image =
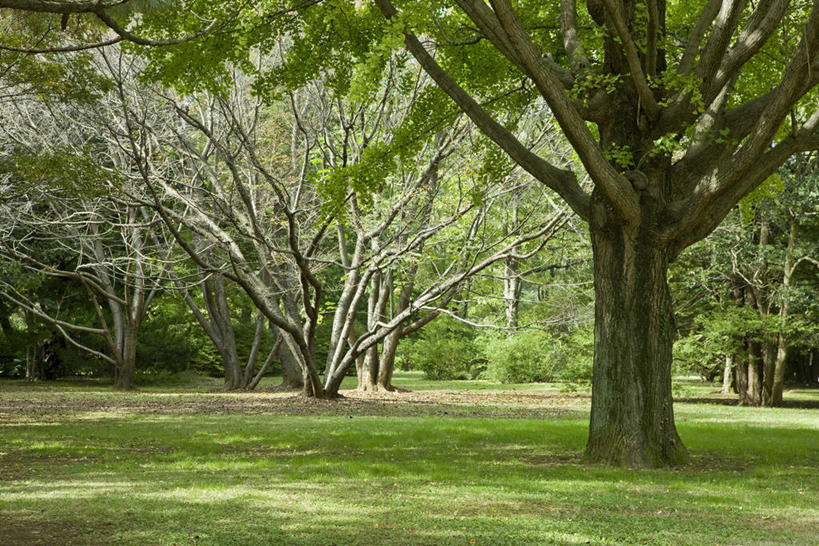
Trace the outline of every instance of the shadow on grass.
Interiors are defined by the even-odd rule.
[[[483,410],[479,417],[445,414],[452,408],[418,400],[423,410],[378,417],[352,412],[377,401],[348,405],[317,401],[315,415],[289,415],[271,410],[180,414],[176,404],[165,410],[109,414],[92,403],[93,420],[71,414],[51,415],[55,422],[0,427],[0,544],[468,544],[629,543],[650,544],[777,543],[812,544],[817,536],[819,439],[805,412],[776,412],[781,424],[776,429],[766,425],[767,413],[704,406],[696,409],[696,419],[727,419],[742,414],[758,421],[746,423],[692,421],[679,423],[681,434],[692,453],[693,464],[682,468],[641,472],[583,464],[581,459],[588,423],[582,412],[532,417],[525,412],[510,420]],[[220,408],[236,400],[265,405],[271,398],[205,396]],[[115,398],[138,406],[139,394]],[[89,406],[88,398],[77,397],[74,407]],[[181,399],[183,404],[198,404],[194,396]]]
[[[418,466],[384,476],[352,476],[344,470],[315,474],[309,465],[296,465],[305,472],[281,472],[282,466],[243,468],[238,464],[214,472],[206,467],[184,470],[110,471],[96,478],[79,476],[50,482],[36,480],[5,488],[10,526],[0,526],[0,543],[25,544],[70,543],[166,544],[452,544],[638,543],[642,544],[771,543],[809,544],[813,534],[810,507],[799,503],[782,507],[782,498],[755,499],[753,488],[716,474],[706,483],[682,482],[675,473],[645,473],[635,476],[611,469],[588,469],[557,466],[535,478],[526,471],[504,472],[501,465],[491,477],[469,467],[471,460],[452,456],[449,477],[431,479],[422,460]],[[40,529],[36,537],[22,530]],[[322,456],[339,458],[334,452]]]
[[[736,398],[700,397],[683,397],[674,399],[675,403],[705,404],[742,407],[757,408],[761,406],[740,406]],[[819,409],[819,400],[801,400],[785,399],[779,407],[791,409]]]

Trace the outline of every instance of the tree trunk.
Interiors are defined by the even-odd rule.
[[[731,393],[732,380],[733,358],[731,355],[726,355],[725,359],[725,363],[723,373],[723,381],[722,386],[721,393],[726,395]]]
[[[787,337],[784,333],[780,333],[779,338],[771,396],[770,406],[781,406],[783,402],[784,380],[785,371],[788,353],[788,348]]]
[[[308,364],[303,371],[303,391],[305,395],[309,397],[322,398],[331,397],[333,398],[337,396],[337,393],[332,393],[329,397],[325,392],[324,387],[316,371],[314,361],[312,364]]]
[[[33,382],[40,379],[37,367],[38,344],[35,343],[26,345],[26,369],[25,382]]]
[[[507,328],[513,330],[518,327],[519,305],[521,290],[521,281],[517,271],[517,260],[511,256],[504,260],[503,293]],[[517,216],[518,208],[516,199],[514,199],[510,205],[511,213],[511,230],[517,229]],[[510,230],[506,223],[503,224],[503,233],[505,237]],[[518,248],[514,248],[516,253]]]
[[[504,282],[503,293],[507,328],[513,330],[518,327],[519,305],[521,289],[521,281],[516,271],[515,259],[510,257],[505,260],[504,267]]]
[[[627,233],[623,225],[613,222],[593,225],[591,231],[594,257],[595,311],[595,336],[592,402],[589,439],[586,449],[586,457],[592,461],[639,467],[654,467],[681,464],[687,461],[687,452],[678,435],[674,423],[671,381],[672,348],[675,326],[671,298],[667,283],[668,253],[643,219],[643,226],[636,235]],[[598,217],[606,214],[596,210]]]
[[[284,343],[280,343],[277,349],[277,355],[281,365],[282,375],[282,386],[288,389],[300,389],[304,387],[303,377],[297,360],[293,355],[288,347]]]
[[[736,385],[737,393],[739,398],[738,403],[741,406],[751,405],[751,401],[748,397],[748,367],[749,369],[747,358],[739,358],[740,362],[736,367]]]
[[[776,358],[771,385],[770,406],[781,406],[783,401],[784,379],[788,353],[788,338],[785,328],[789,313],[791,279],[798,262],[794,262],[794,249],[797,232],[797,225],[796,218],[791,215],[790,219],[788,243],[786,249],[783,277],[783,288],[780,302],[779,319],[779,330],[777,338],[777,345]]]
[[[395,389],[391,383],[394,370],[396,353],[402,333],[402,328],[400,327],[385,337],[383,345],[380,364],[376,381],[377,389],[383,391],[394,391]]]
[[[748,361],[747,392],[746,400],[752,405],[757,406],[761,405],[762,401],[762,374],[761,343],[754,341],[749,342]]]
[[[378,343],[366,350],[365,357],[359,375],[358,391],[371,392],[378,390],[376,381],[379,371],[380,360],[378,350]]]
[[[242,369],[235,346],[231,347],[224,345],[219,347],[221,357],[224,369],[224,390],[229,391],[243,389],[245,385]]]
[[[380,365],[376,382],[379,390],[388,391],[394,391],[395,389],[391,383],[395,365],[395,359],[398,346],[404,334],[404,326],[400,325],[395,330],[385,337],[383,344]],[[406,273],[405,283],[402,287],[394,310],[393,311],[394,315],[402,313],[409,307],[413,289],[415,276],[417,272],[417,265],[410,268]],[[392,285],[390,289],[392,292]]]
[[[373,276],[368,304],[368,330],[373,331],[378,327],[379,322],[385,318],[385,313],[393,291],[393,275],[391,270],[383,274],[379,272]],[[373,392],[378,390],[378,379],[381,364],[379,356],[379,347],[377,343],[366,351],[363,363],[359,370],[358,379],[358,390],[363,391]]]
[[[762,346],[762,359],[763,363],[762,370],[762,381],[761,404],[767,406],[771,406],[773,397],[773,388],[775,377],[775,371],[777,359],[777,347],[776,338],[771,338],[767,336]]]
[[[137,349],[139,326],[126,322],[124,336],[122,342],[118,371],[114,387],[118,390],[135,390],[135,382],[136,352]]]

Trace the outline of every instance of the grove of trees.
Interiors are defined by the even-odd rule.
[[[682,464],[689,458],[674,424],[672,385],[675,340],[678,367],[722,382],[744,404],[781,405],[786,378],[815,379],[819,112],[819,1],[613,0],[533,2],[524,0],[196,2],[0,0],[0,325],[7,362],[22,361],[30,378],[44,357],[81,350],[113,371],[117,388],[134,388],[146,324],[168,320],[187,326],[153,333],[205,342],[229,389],[253,388],[271,367],[281,370],[286,385],[316,397],[336,397],[343,378],[355,370],[360,390],[392,390],[391,375],[399,361],[439,376],[487,374],[501,380],[592,379],[592,408],[586,456],[593,461],[642,467]]]

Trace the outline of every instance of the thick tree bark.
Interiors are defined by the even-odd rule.
[[[671,383],[672,348],[675,326],[671,297],[667,283],[668,253],[652,234],[652,228],[645,220],[638,233],[631,233],[618,221],[600,222],[603,211],[596,211],[591,233],[595,263],[594,270],[595,292],[595,340],[591,419],[586,455],[589,460],[635,467],[651,467],[681,464],[687,461],[687,452],[677,433],[674,422]]]

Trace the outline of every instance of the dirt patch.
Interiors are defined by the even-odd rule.
[[[72,544],[76,545],[89,544],[100,544],[109,543],[110,533],[104,528],[79,528],[68,522],[38,521],[12,521],[5,519],[0,527],[0,544],[17,545],[41,545]]]
[[[509,418],[550,418],[583,416],[588,410],[589,398],[585,395],[540,393],[483,393],[437,391],[366,393],[345,390],[342,397],[332,400],[317,400],[294,393],[262,392],[238,393],[207,393],[185,394],[91,392],[76,393],[42,392],[0,393],[0,422],[4,425],[26,424],[34,420],[41,423],[60,419],[70,414],[85,419],[97,413],[112,416],[118,414],[199,414],[208,415],[239,414],[369,416],[401,416],[484,417]]]

